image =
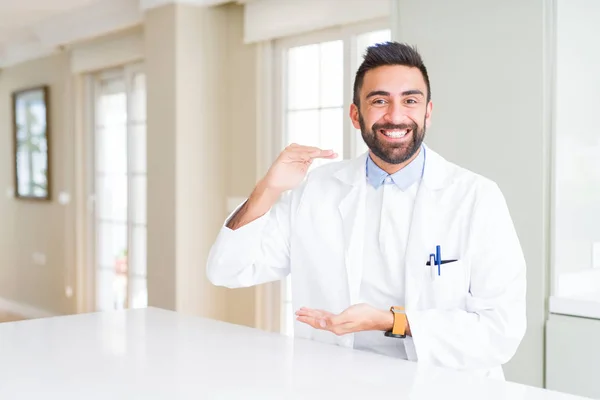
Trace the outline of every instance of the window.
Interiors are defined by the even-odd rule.
[[[287,88],[286,98],[285,121],[286,145],[292,142],[309,145],[315,145],[333,149],[339,154],[343,154],[343,81],[344,69],[343,40],[336,40],[288,48],[286,56],[287,71],[286,78]],[[315,166],[327,161],[317,159]]]
[[[139,65],[134,65],[89,76],[93,121],[91,129],[90,150],[93,159],[90,180],[91,244],[92,254],[94,299],[95,309],[99,311],[113,309],[146,307],[147,303],[146,264],[146,113],[145,76]]]
[[[275,139],[274,147],[278,154],[287,145],[295,143],[335,150],[339,154],[339,158],[348,159],[359,155],[366,151],[360,131],[354,128],[348,116],[351,103],[354,77],[367,47],[373,44],[391,40],[391,33],[384,22],[372,25],[365,25],[348,27],[282,40],[276,43],[275,55],[277,80],[280,85],[275,101],[276,131],[283,134]],[[281,329],[284,334],[293,335],[294,312],[292,304],[291,275],[282,284]],[[336,160],[316,160],[311,167],[312,168]]]

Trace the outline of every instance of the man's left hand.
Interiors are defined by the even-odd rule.
[[[390,331],[393,327],[394,317],[391,311],[377,309],[367,304],[358,304],[350,307],[341,313],[336,315],[328,311],[302,308],[296,312],[297,320],[307,324],[316,329],[326,330],[332,332],[337,335],[342,335],[362,331],[376,330],[381,331]]]

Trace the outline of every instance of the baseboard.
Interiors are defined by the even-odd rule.
[[[56,314],[22,303],[0,297],[0,309],[13,314],[27,318],[33,319],[36,318],[44,318],[56,316]]]

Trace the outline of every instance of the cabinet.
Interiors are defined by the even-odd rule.
[[[549,389],[587,397],[600,399],[600,320],[588,318],[555,314],[550,314],[546,327],[546,387]]]

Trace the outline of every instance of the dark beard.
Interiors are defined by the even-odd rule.
[[[426,130],[424,121],[422,130],[419,128],[416,123],[395,125],[391,124],[374,124],[368,132],[365,126],[364,119],[359,111],[358,116],[362,136],[365,143],[374,154],[383,161],[389,164],[400,164],[405,162],[415,155],[423,142]],[[408,146],[401,145],[396,146],[379,140],[377,132],[382,129],[390,130],[395,129],[411,129],[412,140],[408,144]]]

